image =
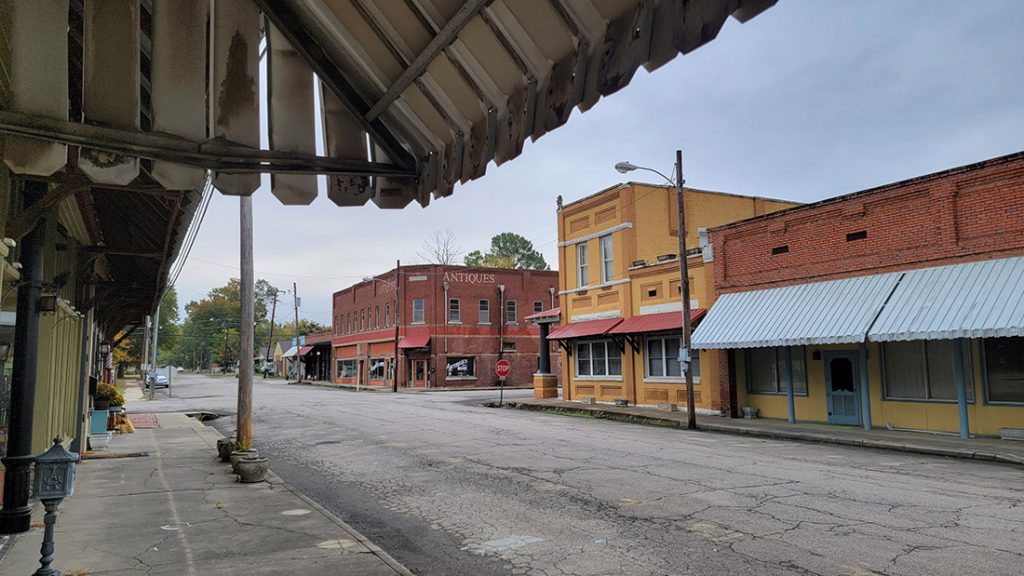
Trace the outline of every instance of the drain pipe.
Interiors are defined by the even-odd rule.
[[[499,293],[499,307],[498,314],[499,336],[499,342],[498,357],[503,359],[503,348],[504,350],[503,342],[505,318],[505,300],[504,296],[505,290],[505,284],[498,285]]]
[[[447,327],[450,321],[450,313],[449,288],[449,282],[443,282],[442,286],[443,286],[445,310],[444,312],[445,316],[444,348],[444,352],[447,356],[448,350],[448,329]]]

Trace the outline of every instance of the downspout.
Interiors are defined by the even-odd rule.
[[[395,333],[394,334],[394,349],[393,372],[393,392],[398,392],[399,372],[400,365],[399,360],[399,331],[400,321],[402,316],[399,311],[399,306],[401,305],[400,288],[400,260],[396,260],[395,279],[395,303],[393,312],[394,316],[392,320],[394,324]]]
[[[444,316],[445,320],[444,325],[444,354],[448,354],[448,326],[450,319],[449,282],[443,282],[442,284],[444,296]]]
[[[499,337],[498,355],[499,359],[503,358],[504,341],[503,340],[504,335],[505,313],[505,300],[504,296],[505,290],[505,284],[498,285],[499,293],[499,306],[498,315]]]
[[[554,287],[549,287],[548,292],[549,290],[550,302],[549,310],[555,308],[555,305],[556,291]]]

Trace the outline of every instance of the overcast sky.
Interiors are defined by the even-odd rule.
[[[683,149],[686,184],[698,188],[809,202],[1024,150],[1024,1],[779,0],[777,5],[744,25],[730,19],[715,41],[649,74],[641,68],[630,85],[583,114],[576,110],[566,125],[526,146],[521,156],[497,168],[491,164],[486,175],[423,209],[416,203],[400,211],[384,211],[371,204],[360,208],[337,208],[324,194],[308,207],[283,206],[263,187],[254,198],[256,276],[286,290],[296,281],[304,317],[331,324],[331,294],[365,276],[390,270],[396,260],[415,264],[424,241],[434,230],[452,229],[464,251],[487,248],[492,235],[509,230],[527,237],[557,268],[555,198],[560,194],[568,202],[623,181],[612,165],[623,159],[670,173],[676,148]],[[238,199],[216,194],[177,285],[181,306],[238,275]]]

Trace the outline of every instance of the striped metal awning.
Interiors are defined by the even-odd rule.
[[[587,110],[601,98],[627,85],[640,65],[651,70],[714,39],[729,16],[743,22],[773,5],[775,0],[107,0],[0,0],[6,43],[0,50],[6,74],[0,132],[6,134],[2,159],[14,173],[47,177],[63,171],[79,172],[97,185],[126,185],[143,179],[173,190],[197,190],[203,185],[206,170],[214,170],[214,185],[225,194],[250,195],[260,186],[260,173],[272,173],[272,192],[285,204],[309,204],[317,194],[316,174],[329,174],[328,195],[339,206],[361,205],[371,200],[380,207],[397,208],[451,194],[454,186],[482,176],[492,159],[498,165],[519,155],[527,138],[537,138],[565,123],[575,108]],[[267,109],[269,148],[261,149],[261,103]],[[260,78],[262,56],[266,57],[266,78]],[[318,129],[322,138],[322,154],[317,149]]]
[[[879,275],[850,278],[745,292],[724,294],[718,298],[692,336],[692,347],[698,349],[722,349],[827,344],[844,344],[864,342],[869,329],[899,280],[902,273],[888,273]]]
[[[906,272],[868,334],[871,341],[931,340],[946,339],[1024,336],[1024,257],[1015,257],[912,270]]]

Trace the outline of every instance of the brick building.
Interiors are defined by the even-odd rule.
[[[560,322],[547,337],[560,343],[563,350],[562,375],[564,399],[572,400],[592,398],[602,402],[625,400],[631,404],[652,405],[665,402],[686,404],[687,389],[677,359],[682,326],[678,248],[678,208],[675,187],[630,182],[619,184],[563,206],[558,210]],[[691,318],[697,320],[709,304],[710,268],[705,267],[700,251],[700,228],[743,219],[794,206],[791,202],[686,188],[685,200],[689,273]],[[697,357],[692,365],[695,402],[701,409],[718,410],[716,373],[706,379],[700,372],[701,359]]]
[[[528,386],[538,368],[539,328],[526,320],[526,316],[554,307],[558,282],[558,272],[433,265],[414,265],[400,267],[337,292],[333,295],[333,381],[340,384],[383,387],[393,386],[397,377],[398,386],[420,388],[494,386],[497,381],[493,366],[502,357],[514,366],[506,382],[511,386]]]
[[[763,416],[843,424],[947,431],[967,434],[998,434],[1001,428],[1024,426],[1024,152],[1005,156],[710,229],[710,255],[713,259],[715,303],[694,335],[694,347],[704,349],[704,369],[719,372],[720,402],[735,411],[738,406],[758,407]]]

